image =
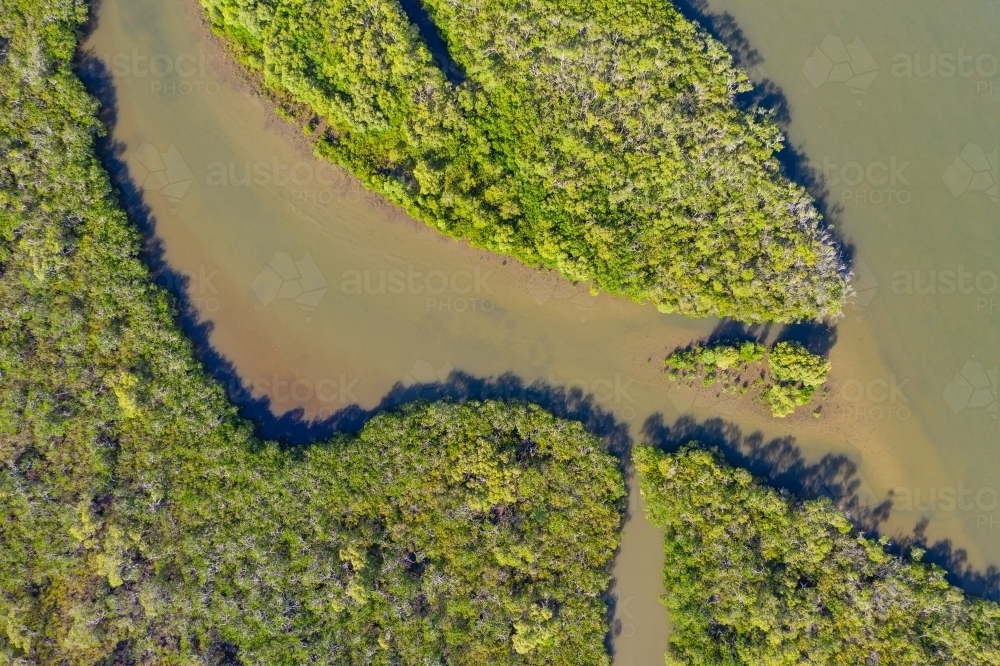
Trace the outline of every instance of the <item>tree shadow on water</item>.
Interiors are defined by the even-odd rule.
[[[461,85],[467,78],[461,66],[453,60],[441,34],[427,10],[422,0],[400,0],[400,5],[410,22],[417,30],[435,59],[446,78],[455,86]]]
[[[150,270],[152,281],[166,290],[173,298],[175,308],[174,321],[192,343],[196,356],[215,377],[234,393],[236,400],[248,404],[248,415],[254,415],[255,405],[249,392],[241,393],[242,385],[232,364],[212,349],[209,341],[213,326],[211,322],[201,320],[188,289],[192,277],[172,268],[166,261],[164,244],[156,234],[157,220],[147,202],[141,185],[129,174],[127,148],[125,144],[112,138],[117,119],[117,94],[111,74],[106,64],[93,53],[81,50],[77,52],[74,64],[75,71],[89,93],[100,102],[98,117],[108,132],[95,138],[95,153],[108,174],[117,195],[118,201],[128,218],[140,230],[142,239],[139,257]],[[96,8],[92,8],[88,31],[96,26]]]
[[[746,436],[737,425],[717,418],[699,422],[688,416],[683,416],[671,425],[665,424],[662,414],[655,414],[646,420],[641,430],[642,440],[664,451],[671,452],[694,440],[703,446],[717,448],[728,463],[748,470],[772,487],[787,490],[804,499],[827,497],[849,518],[860,533],[876,539],[880,536],[880,528],[889,517],[893,505],[891,497],[873,504],[874,497],[866,498],[859,495],[865,484],[855,463],[844,455],[826,454],[813,463],[807,460],[791,435],[766,441],[759,431]],[[925,534],[930,521],[923,518],[909,535],[892,535],[886,550],[895,555],[908,558],[914,546],[925,550],[922,561],[940,566],[945,570],[947,581],[969,594],[1000,602],[1000,568],[992,564],[980,571],[970,564],[968,553],[947,539],[931,542]]]
[[[936,564],[946,570],[948,582],[962,589],[966,592],[996,602],[1000,602],[1000,569],[995,565],[988,565],[985,570],[978,570],[970,563],[968,552],[964,549],[956,547],[949,538],[931,542],[926,533],[930,521],[923,517],[914,528],[913,534],[901,539],[893,550],[898,554],[909,552],[912,547],[918,547],[926,551],[922,559],[927,562]]]
[[[632,443],[628,425],[597,404],[593,396],[579,389],[540,382],[528,383],[512,373],[485,378],[455,371],[441,382],[406,384],[398,381],[374,408],[367,409],[349,404],[323,420],[309,420],[301,408],[275,416],[269,396],[255,396],[251,385],[241,377],[232,361],[213,348],[210,342],[213,323],[201,320],[189,291],[191,277],[174,270],[166,261],[164,244],[156,235],[157,221],[141,187],[129,174],[127,147],[112,137],[117,118],[116,92],[108,67],[93,54],[81,51],[77,54],[76,70],[88,91],[101,102],[100,119],[109,133],[97,138],[95,149],[113,184],[120,204],[142,235],[140,258],[150,269],[153,280],[172,296],[175,322],[190,341],[195,355],[205,369],[221,386],[242,417],[253,424],[258,438],[277,441],[288,448],[318,444],[331,439],[339,432],[357,432],[378,413],[420,400],[450,399],[454,401],[504,399],[535,403],[559,417],[580,421],[589,432],[604,439],[609,452],[618,458],[624,472]],[[607,620],[614,627],[617,597],[613,580],[603,596],[608,608]],[[605,637],[609,655],[614,653],[613,630]],[[628,519],[627,502],[622,504],[623,521]]]
[[[808,322],[789,325],[782,328],[777,337],[776,342],[790,341],[799,343],[811,352],[826,358],[837,341],[837,327],[831,324],[822,322]]]
[[[757,342],[764,342],[769,338],[772,328],[772,323],[753,325],[730,319],[722,319],[701,344],[711,345],[719,343],[752,341]]]
[[[885,501],[873,507],[864,506],[857,494],[863,482],[856,464],[844,455],[826,454],[818,462],[809,462],[796,444],[795,437],[789,436],[766,440],[759,431],[745,435],[737,425],[719,418],[714,418],[699,422],[689,416],[683,416],[670,426],[665,423],[661,414],[653,414],[643,425],[641,432],[645,441],[663,451],[672,452],[688,442],[696,441],[704,446],[717,448],[728,463],[748,470],[756,476],[765,478],[769,485],[788,490],[801,497],[809,499],[824,496],[830,498],[842,511],[846,512],[860,529],[871,531],[887,518],[892,503]]]
[[[340,432],[357,432],[378,413],[420,400],[450,399],[454,401],[504,399],[535,403],[559,417],[580,421],[589,432],[603,438],[609,451],[619,459],[624,472],[632,442],[627,424],[596,404],[593,396],[577,388],[538,382],[529,384],[511,372],[497,377],[481,378],[455,370],[442,382],[406,384],[398,381],[374,408],[368,409],[349,404],[323,420],[309,420],[301,408],[275,416],[269,396],[255,396],[251,386],[239,374],[234,364],[209,344],[213,323],[201,320],[189,291],[191,277],[174,270],[166,261],[164,244],[156,235],[157,221],[141,187],[129,174],[127,147],[112,137],[117,118],[117,96],[108,67],[92,53],[79,51],[74,66],[88,91],[101,102],[99,117],[109,133],[96,139],[95,152],[109,175],[120,204],[142,235],[140,258],[150,269],[153,281],[172,295],[175,322],[190,341],[195,355],[206,370],[221,386],[242,417],[252,423],[259,438],[277,441],[288,448],[314,445],[330,439]],[[608,608],[607,620],[614,627],[617,597],[613,580],[603,596]],[[605,640],[609,655],[613,653],[613,628]],[[622,503],[623,520],[628,520],[627,503]]]
[[[826,357],[837,341],[837,327],[831,323],[821,322],[808,322],[779,326],[776,333],[772,324],[748,324],[730,319],[722,319],[706,337],[689,345],[709,345],[750,341],[762,343],[767,342],[773,337],[774,342],[794,341],[801,344],[812,353]]]

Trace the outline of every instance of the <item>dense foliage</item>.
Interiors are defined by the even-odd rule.
[[[685,381],[692,387],[696,379],[701,378],[702,386],[709,387],[719,380],[722,384],[721,390],[742,396],[754,389],[761,401],[771,409],[773,416],[782,418],[794,412],[796,406],[808,405],[813,399],[816,389],[825,383],[831,367],[830,362],[795,342],[780,342],[769,348],[763,344],[754,342],[730,343],[721,342],[705,346],[696,345],[673,352],[664,360],[665,370],[671,381]],[[761,368],[761,361],[766,359],[767,369]],[[818,417],[820,413],[818,409],[814,414]]]
[[[745,321],[809,319],[837,314],[846,295],[845,269],[808,193],[782,176],[774,155],[783,139],[767,115],[738,111],[733,97],[750,86],[722,45],[682,17],[667,0],[528,0],[424,1],[426,8],[465,79],[457,85],[449,81],[397,0],[201,0],[215,29],[229,38],[239,56],[280,96],[308,106],[329,128],[317,139],[317,152],[348,167],[368,184],[442,232],[535,265],[558,269],[565,277],[691,316],[731,316]]]
[[[849,522],[828,500],[802,501],[759,484],[748,472],[728,466],[713,453],[690,445],[671,455],[643,445],[633,452],[649,519],[664,530],[666,604],[673,620],[667,664],[684,665],[889,665],[1000,664],[1000,607],[993,603],[968,598],[946,582],[943,569],[919,562],[922,551],[914,549],[912,562],[885,553],[884,543],[853,533]]]
[[[0,664],[429,664],[607,664],[605,605],[600,597],[618,539],[624,490],[616,460],[578,424],[560,421],[535,407],[506,403],[418,405],[373,419],[360,435],[292,451],[258,440],[199,364],[174,322],[175,306],[137,257],[141,238],[122,213],[93,151],[97,108],[69,67],[87,7],[79,0],[0,0]]]

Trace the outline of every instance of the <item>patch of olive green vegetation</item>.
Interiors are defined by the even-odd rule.
[[[97,107],[69,67],[87,8],[77,0],[7,0],[0,3],[0,30],[7,54],[0,66],[0,664],[524,664],[608,664],[606,606],[602,599],[623,515],[624,483],[615,459],[579,424],[559,420],[535,407],[510,402],[420,405],[376,417],[359,434],[292,451],[259,440],[194,357],[192,346],[175,325],[176,306],[138,258],[141,237],[126,218],[94,153]]]
[[[729,316],[744,321],[797,321],[837,315],[848,292],[847,272],[809,194],[782,175],[774,153],[783,145],[779,130],[765,113],[739,111],[733,97],[751,85],[721,44],[682,17],[667,0],[550,0],[455,2],[424,0],[424,5],[466,78],[458,87],[448,81],[397,0],[201,0],[214,29],[227,38],[236,54],[286,105],[303,104],[330,125],[317,140],[316,152],[351,169],[367,185],[442,232],[530,264],[556,269],[569,279],[690,316]]]
[[[855,666],[859,664],[1000,665],[1000,605],[965,596],[946,582],[944,569],[919,562],[924,551],[911,549],[912,562],[885,553],[886,538],[875,541],[855,532],[847,518],[826,499],[804,501],[766,487],[746,471],[727,465],[715,453],[690,445],[669,455],[643,445],[632,452],[649,521],[663,529],[665,603],[672,619],[667,665],[720,664],[805,664]]]
[[[718,343],[707,346],[695,346],[673,352],[664,360],[665,370],[671,381],[686,382],[691,388],[699,379],[702,386],[709,387],[720,381],[721,391],[743,396],[752,391],[756,393],[761,401],[771,409],[773,416],[781,418],[793,413],[796,407],[807,405],[813,400],[816,389],[824,384],[832,365],[821,356],[812,353],[797,342],[781,342],[770,348],[758,342]],[[821,412],[818,408],[813,414],[818,418]]]

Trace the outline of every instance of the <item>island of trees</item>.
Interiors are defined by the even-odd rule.
[[[666,0],[572,0],[556,3],[550,0],[453,2],[426,0],[422,3],[447,53],[434,56],[398,0],[202,0],[214,29],[226,37],[237,55],[316,138],[316,152],[347,167],[373,189],[441,232],[532,265],[556,269],[568,279],[691,316],[727,316],[750,322],[807,320],[837,315],[848,292],[846,268],[808,193],[782,175],[775,154],[783,139],[768,114],[738,110],[733,97],[751,86],[720,43],[685,19]]]
[[[770,347],[754,341],[732,342],[719,342],[707,345],[694,345],[671,353],[664,361],[665,371],[671,381],[685,382],[692,388],[697,381],[703,388],[719,383],[721,392],[728,392],[741,397],[752,391],[770,409],[774,417],[783,418],[794,412],[796,407],[807,405],[813,400],[816,390],[825,383],[831,367],[830,362],[796,342],[780,342]],[[818,408],[814,413],[817,418],[821,415]]]

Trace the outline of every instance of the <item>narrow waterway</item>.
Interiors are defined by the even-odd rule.
[[[779,482],[854,502],[855,515],[893,536],[911,536],[916,525],[940,557],[981,571],[1000,558],[1000,516],[995,488],[997,321],[1000,311],[996,280],[1000,210],[995,189],[999,78],[976,75],[929,78],[893,76],[894,54],[953,54],[964,67],[989,71],[996,10],[972,1],[919,14],[911,3],[844,4],[835,11],[788,2],[712,1],[698,12],[731,16],[716,26],[730,39],[742,37],[753,76],[787,104],[790,139],[808,162],[826,171],[830,214],[857,254],[859,296],[831,335],[832,391],[818,420],[809,408],[777,421],[761,405],[672,386],[659,371],[665,353],[716,331],[720,322],[661,315],[652,308],[609,297],[440,236],[361,188],[347,173],[313,158],[301,130],[280,120],[226,60],[192,4],[159,0],[104,0],[86,47],[91,85],[105,77],[102,96],[113,97],[112,138],[135,216],[155,238],[151,261],[169,269],[162,278],[185,296],[199,325],[191,333],[211,350],[207,362],[233,389],[242,384],[247,411],[262,417],[268,437],[287,432],[300,439],[356,424],[365,411],[422,395],[504,395],[537,399],[562,415],[579,417],[618,446],[648,438],[668,445],[692,436],[723,446],[729,454]],[[669,627],[662,596],[660,534],[646,523],[633,485],[628,521],[615,567],[615,664],[662,665]],[[891,496],[896,506],[886,514],[870,511]]]

